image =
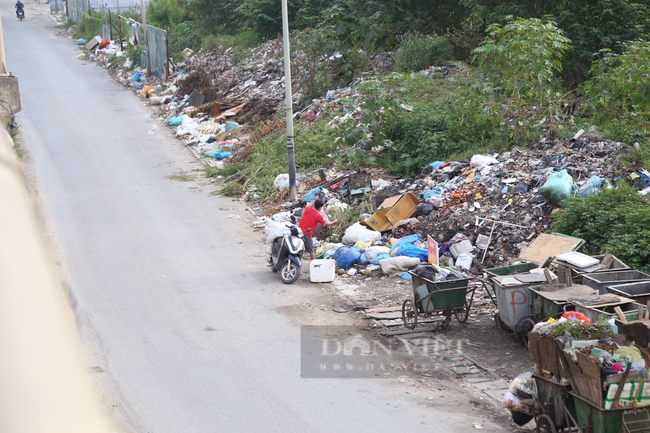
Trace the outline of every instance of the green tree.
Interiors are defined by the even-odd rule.
[[[504,26],[493,24],[487,28],[487,37],[483,44],[472,52],[495,89],[501,91],[519,105],[528,104],[540,104],[550,98],[555,73],[562,70],[561,56],[569,49],[570,41],[553,22],[545,22],[538,19],[526,19],[518,18]]]
[[[618,55],[607,49],[601,51],[602,57],[593,64],[591,71],[592,78],[584,83],[582,88],[592,112],[597,120],[606,122],[612,119],[624,119],[646,125],[650,117],[650,41],[633,41],[625,45],[624,53]]]

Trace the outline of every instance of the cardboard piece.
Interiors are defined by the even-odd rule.
[[[389,198],[384,201],[371,217],[366,220],[361,222],[361,224],[380,232],[386,231],[392,229],[393,225],[412,216],[417,211],[417,206],[420,202],[414,194],[410,193],[400,195]]]
[[[101,43],[102,39],[100,36],[95,36],[95,37],[91,39],[87,42],[85,46],[86,50],[90,51]]]
[[[573,237],[542,233],[519,255],[519,259],[538,263],[542,263],[549,257],[573,251],[584,243],[584,240]]]
[[[577,296],[567,300],[572,304],[585,308],[592,308],[596,307],[599,308],[609,306],[622,305],[633,302],[631,299],[620,296],[613,295],[609,294],[603,295]]]
[[[553,301],[566,301],[571,298],[574,297],[590,295],[594,294],[595,290],[589,286],[579,285],[575,285],[564,289],[553,291],[541,291],[537,292],[538,295],[548,300]]]

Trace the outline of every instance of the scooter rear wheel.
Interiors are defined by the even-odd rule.
[[[301,274],[301,270],[293,261],[289,260],[284,264],[283,264],[280,270],[280,278],[284,284],[291,284],[298,280]]]

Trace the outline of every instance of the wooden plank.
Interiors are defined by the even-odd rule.
[[[646,320],[650,319],[650,301],[647,301],[646,304],[646,309],[645,318]],[[640,316],[638,319],[641,320]]]
[[[365,309],[365,313],[373,314],[378,313],[382,313],[398,311],[402,311],[402,306],[400,305],[401,306],[387,307],[377,307],[369,308]]]
[[[381,330],[380,335],[385,336],[405,335],[409,334],[427,332],[437,332],[439,327],[432,327],[430,328],[416,328],[411,330],[409,329],[396,330],[382,331]]]
[[[519,259],[538,263],[542,263],[549,257],[572,251],[576,248],[583,242],[581,239],[544,233],[538,236],[519,256]]]
[[[391,313],[367,314],[366,315],[367,319],[368,318],[380,320],[386,320],[399,319],[403,318],[401,312],[393,312]]]
[[[620,321],[627,323],[628,321],[622,310],[619,306],[615,306],[614,310],[618,317]]]

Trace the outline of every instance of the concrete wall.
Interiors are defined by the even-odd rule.
[[[16,113],[22,110],[18,78],[14,76],[0,76],[0,96],[2,96],[4,101],[8,102],[11,106],[14,113]],[[0,119],[12,116],[10,110],[2,103],[0,103]]]
[[[13,143],[7,131],[0,127],[0,328],[0,345],[3,355],[0,364],[0,406],[2,413],[0,420],[0,432],[29,433],[33,432],[104,433],[115,431],[104,419],[83,356],[73,312],[58,276],[31,198],[26,188],[22,169],[12,148]]]

